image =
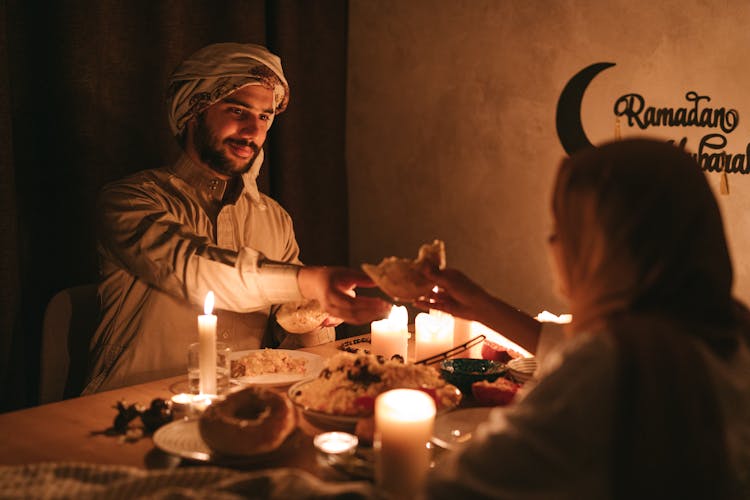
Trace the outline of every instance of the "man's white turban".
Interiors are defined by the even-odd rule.
[[[186,123],[193,117],[215,103],[247,85],[261,85],[273,89],[275,100],[275,114],[281,113],[286,108],[289,98],[289,87],[283,73],[280,58],[270,52],[263,46],[253,44],[219,43],[207,46],[199,50],[183,62],[170,77],[167,93],[168,116],[171,129],[176,136],[182,132]]]

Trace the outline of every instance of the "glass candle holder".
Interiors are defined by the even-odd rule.
[[[175,420],[191,418],[193,412],[192,409],[192,401],[194,396],[191,394],[182,393],[171,396],[171,406],[173,418]]]
[[[327,432],[316,435],[313,442],[315,447],[318,451],[327,455],[338,455],[340,456],[353,454],[358,444],[358,438],[354,435],[343,432]]]

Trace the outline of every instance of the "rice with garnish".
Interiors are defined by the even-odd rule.
[[[444,381],[437,370],[429,366],[406,363],[396,360],[387,360],[371,354],[342,352],[328,359],[326,365],[317,378],[302,385],[291,395],[294,401],[311,410],[339,416],[368,416],[372,414],[375,397],[381,393],[393,389],[402,388],[422,389],[435,396],[438,408],[455,406],[460,401],[460,395],[455,388]]]

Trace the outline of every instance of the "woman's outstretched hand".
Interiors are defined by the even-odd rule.
[[[483,311],[490,307],[494,298],[483,288],[457,269],[448,268],[443,270],[439,270],[431,266],[423,266],[422,273],[439,287],[423,299],[415,302],[415,306],[424,309],[435,309],[469,320],[482,321]]]
[[[511,306],[502,300],[492,295],[460,271],[449,268],[442,270],[425,266],[421,271],[439,287],[424,299],[416,302],[414,305],[423,309],[436,309],[464,319],[479,322],[499,333],[531,352],[535,352],[538,344],[541,324],[529,315]]]

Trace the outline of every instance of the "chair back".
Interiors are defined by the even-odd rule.
[[[89,344],[98,324],[100,308],[96,284],[86,284],[62,290],[53,296],[46,307],[43,321],[42,344],[40,366],[39,403],[43,404],[78,396],[83,390],[88,367],[89,355]]]

